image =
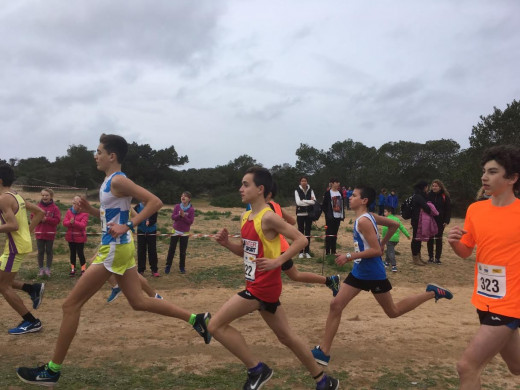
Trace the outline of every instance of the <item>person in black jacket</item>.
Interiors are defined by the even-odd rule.
[[[414,193],[412,201],[412,209],[411,222],[413,233],[411,245],[412,257],[413,263],[416,265],[422,266],[427,264],[427,262],[422,260],[421,255],[421,246],[422,242],[416,239],[419,221],[420,209],[424,210],[426,213],[431,214],[431,210],[427,203],[427,199],[428,183],[425,181],[419,181],[414,187]]]
[[[440,215],[434,217],[435,220],[438,227],[438,233],[427,242],[427,246],[429,258],[429,263],[441,264],[441,257],[443,245],[443,233],[445,226],[450,223],[451,213],[451,203],[449,193],[443,183],[438,179],[434,179],[430,187],[430,192],[428,193],[427,200],[433,203]],[[434,242],[435,244],[435,257],[434,254]]]
[[[313,219],[309,216],[309,212],[315,203],[316,199],[314,192],[308,184],[308,180],[306,176],[302,176],[300,179],[300,185],[295,191],[296,212],[297,218],[298,230],[307,237],[308,245],[299,253],[299,258],[311,258],[310,251],[310,236]]]
[[[326,255],[332,254],[336,254],[336,249],[337,235],[341,221],[343,221],[345,216],[344,213],[344,204],[342,195],[340,191],[340,181],[334,177],[329,180],[330,184],[330,189],[325,192],[322,204],[322,210],[325,216],[326,222],[326,236],[325,240],[326,246]]]

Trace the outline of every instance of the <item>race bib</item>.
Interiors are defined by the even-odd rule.
[[[478,274],[477,287],[477,294],[490,298],[497,299],[503,298],[506,294],[506,266],[489,265],[481,263],[477,263]]]
[[[256,256],[250,254],[244,253],[244,265],[245,279],[249,281],[255,281],[256,264],[254,261],[256,258]]]
[[[102,232],[106,233],[107,231],[107,225],[105,209],[104,208],[100,208],[100,212],[101,228]]]
[[[257,257],[259,249],[258,250],[259,245],[258,241],[249,240],[247,239],[243,239],[244,255],[244,265],[245,279],[249,281],[255,281],[256,265],[254,261]]]

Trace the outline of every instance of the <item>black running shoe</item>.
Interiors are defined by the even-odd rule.
[[[37,310],[42,301],[44,292],[45,284],[43,283],[36,283],[32,285],[32,291],[30,294],[31,299],[33,303],[33,309]]]
[[[261,369],[259,373],[255,374],[248,372],[248,378],[246,382],[243,387],[243,390],[259,390],[272,376],[274,371],[265,364],[261,362]]]
[[[337,390],[339,387],[339,380],[336,379],[327,375],[325,375],[323,379],[319,381],[316,385],[316,390]]]
[[[208,330],[207,326],[211,318],[211,314],[208,312],[204,313],[200,313],[196,315],[195,323],[194,323],[193,327],[201,337],[203,337],[206,344],[209,344],[211,340],[212,336]]]
[[[22,367],[17,368],[17,375],[23,382],[37,385],[44,386],[53,387],[57,383],[60,376],[60,372],[54,372],[49,369],[47,365],[42,365],[44,366],[34,368]]]

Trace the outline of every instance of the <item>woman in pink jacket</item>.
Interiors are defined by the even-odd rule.
[[[86,264],[84,252],[84,245],[87,240],[86,229],[88,222],[89,214],[78,211],[81,198],[79,196],[75,196],[73,200],[72,206],[66,213],[63,224],[67,229],[65,238],[68,243],[70,251],[70,258],[71,270],[69,276],[73,278],[76,274],[76,254],[78,255],[81,266],[81,275],[86,271]]]
[[[50,270],[53,258],[53,245],[56,234],[57,226],[61,220],[61,212],[53,200],[54,191],[48,188],[44,188],[41,192],[41,200],[38,205],[44,212],[45,216],[35,229],[35,236],[36,236],[38,252],[39,276],[45,275],[50,276],[51,274]],[[44,254],[47,255],[46,267],[44,267]]]

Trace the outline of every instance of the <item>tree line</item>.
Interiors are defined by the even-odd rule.
[[[520,145],[520,102],[514,100],[503,111],[495,107],[492,114],[480,117],[480,121],[473,127],[469,139],[470,147],[462,150],[458,143],[450,139],[433,140],[422,143],[403,141],[389,142],[378,148],[366,146],[351,139],[336,142],[327,150],[321,150],[307,144],[301,144],[296,151],[297,160],[294,166],[287,164],[272,166],[271,171],[280,189],[276,200],[285,205],[294,203],[294,192],[302,175],[306,175],[317,196],[321,197],[327,186],[330,177],[337,177],[347,187],[362,183],[374,187],[377,191],[381,188],[393,189],[399,194],[400,200],[412,193],[412,185],[420,180],[430,181],[437,178],[445,183],[450,193],[455,214],[462,215],[480,187],[480,156],[485,148],[498,144],[511,144]],[[154,151],[148,144],[140,145],[134,142],[129,145],[129,150],[124,166],[125,173],[134,181],[155,193],[166,203],[178,203],[181,191],[188,190],[196,197],[207,197],[212,205],[224,207],[241,206],[240,197],[236,194],[245,170],[252,165],[263,165],[248,155],[239,156],[227,164],[209,168],[180,170],[180,167],[189,161],[188,156],[179,156],[174,146]],[[57,157],[53,163],[45,157],[3,160],[14,167],[18,185],[49,185],[48,183],[92,189],[97,189],[103,177],[93,162],[93,152],[82,145],[69,146],[66,156]]]

